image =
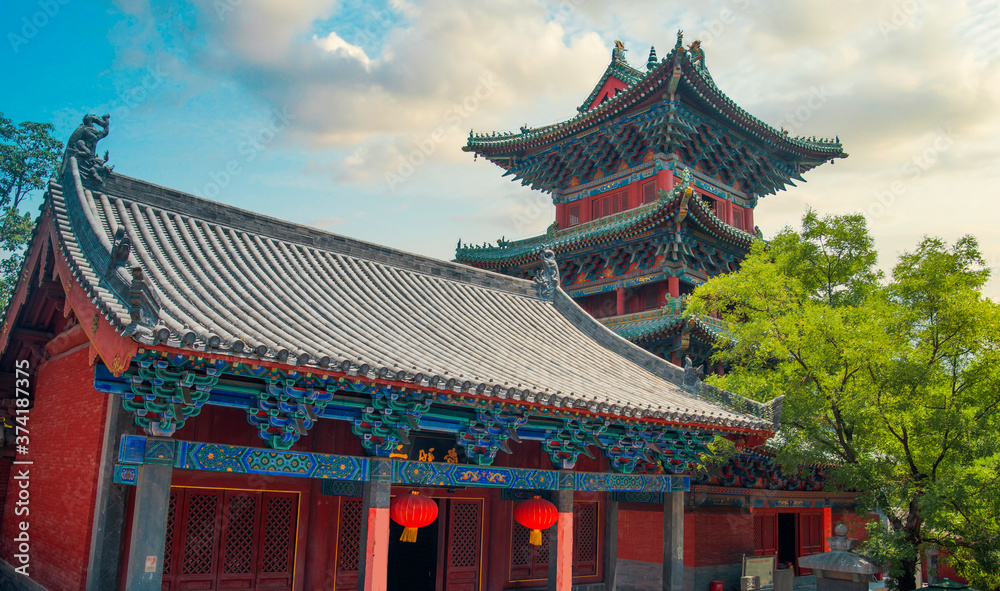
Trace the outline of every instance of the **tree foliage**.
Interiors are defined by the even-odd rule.
[[[31,236],[34,224],[30,213],[20,211],[33,191],[44,189],[48,178],[56,173],[62,156],[62,143],[52,137],[53,125],[45,123],[25,122],[15,125],[0,113],[0,254],[0,307],[5,307],[17,280],[17,276],[23,260],[24,248]]]
[[[833,462],[839,465],[834,478],[860,492],[862,502],[885,513],[891,527],[874,529],[869,551],[890,563],[900,588],[913,589],[919,549],[930,544],[944,547],[960,572],[982,588],[1000,588],[1000,504],[996,476],[1000,463],[1000,347],[1000,308],[981,294],[989,275],[973,237],[963,237],[953,244],[925,237],[914,250],[901,255],[889,278],[875,270],[877,254],[862,215],[820,217],[809,211],[799,233],[787,228],[769,243],[757,242],[738,272],[713,279],[694,291],[691,312],[719,314],[734,337],[714,357],[730,365],[728,375],[716,379],[720,386],[765,400],[787,395],[781,429],[775,440],[782,463]]]

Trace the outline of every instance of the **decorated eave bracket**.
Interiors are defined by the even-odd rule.
[[[694,432],[579,415],[535,414],[500,403],[481,400],[458,400],[454,395],[364,383],[354,380],[287,373],[278,370],[213,360],[147,352],[140,354],[132,368],[117,381],[98,369],[94,383],[99,391],[121,394],[123,407],[134,414],[136,424],[152,436],[169,437],[190,418],[198,415],[206,403],[241,408],[268,448],[287,451],[322,418],[346,420],[370,456],[399,458],[414,432],[454,434],[456,446],[472,464],[491,466],[498,452],[512,453],[510,441],[538,440],[557,469],[573,469],[581,453],[593,459],[597,450],[607,458],[611,470],[617,473],[679,473],[690,469],[715,435],[708,431]],[[220,377],[230,374],[259,379],[258,386],[228,381],[220,383]],[[472,407],[459,415],[443,411],[457,406]],[[421,429],[421,422],[427,417],[432,419]]]
[[[219,379],[219,370],[209,367],[202,373],[189,369],[180,370],[170,368],[166,360],[140,361],[136,373],[127,375],[130,382],[130,390],[122,394],[124,408],[134,414],[136,424],[155,436],[171,436],[177,429],[182,427],[188,418],[198,415]]]
[[[264,390],[255,392],[247,410],[249,423],[257,428],[259,436],[274,449],[288,449],[317,422],[323,410],[332,399],[332,393],[311,387],[299,387],[293,379],[268,379]]]

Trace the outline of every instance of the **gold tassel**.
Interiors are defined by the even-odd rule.
[[[541,530],[535,529],[531,529],[529,536],[529,544],[537,546],[540,546],[542,542]]]
[[[415,542],[417,539],[417,535],[418,529],[411,527],[405,527],[399,541],[408,542]]]

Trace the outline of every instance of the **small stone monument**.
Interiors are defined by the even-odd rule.
[[[835,536],[827,538],[831,551],[799,558],[799,567],[812,569],[816,577],[818,591],[867,591],[874,575],[882,569],[868,558],[852,551],[859,541],[853,538],[847,538],[848,528],[843,524],[839,524],[835,529]]]

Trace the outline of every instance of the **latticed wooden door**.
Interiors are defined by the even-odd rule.
[[[598,574],[598,550],[599,546],[598,539],[598,502],[575,502],[574,507],[574,536],[572,573],[574,577],[581,576],[592,576]]]
[[[772,556],[777,554],[777,513],[754,514],[754,546],[755,556]]]
[[[447,504],[448,510],[448,520],[445,565],[444,591],[480,591],[482,545],[483,513],[483,499],[450,499]]]
[[[553,528],[542,530],[542,536],[541,545],[535,546],[529,544],[530,531],[513,520],[511,536],[511,557],[510,578],[511,582],[545,579],[548,575],[549,547],[549,533]]]
[[[165,545],[163,591],[212,591],[224,589],[291,591],[294,559],[293,553],[297,521],[298,501],[295,493],[174,488],[171,492]]]
[[[823,552],[823,547],[822,514],[812,514],[804,513],[799,515],[799,530],[798,534],[799,544],[799,550],[798,557],[807,556]],[[800,576],[812,574],[811,569],[800,569]]]
[[[337,545],[335,591],[354,591],[357,587],[362,508],[362,498],[343,497],[340,506],[339,531]]]
[[[573,577],[598,576],[598,558],[602,550],[600,539],[598,502],[574,502],[574,516]],[[512,525],[510,582],[546,579],[548,575],[549,549],[549,532],[554,532],[554,528],[542,531],[542,543],[539,547],[528,544],[530,531],[514,521]]]

